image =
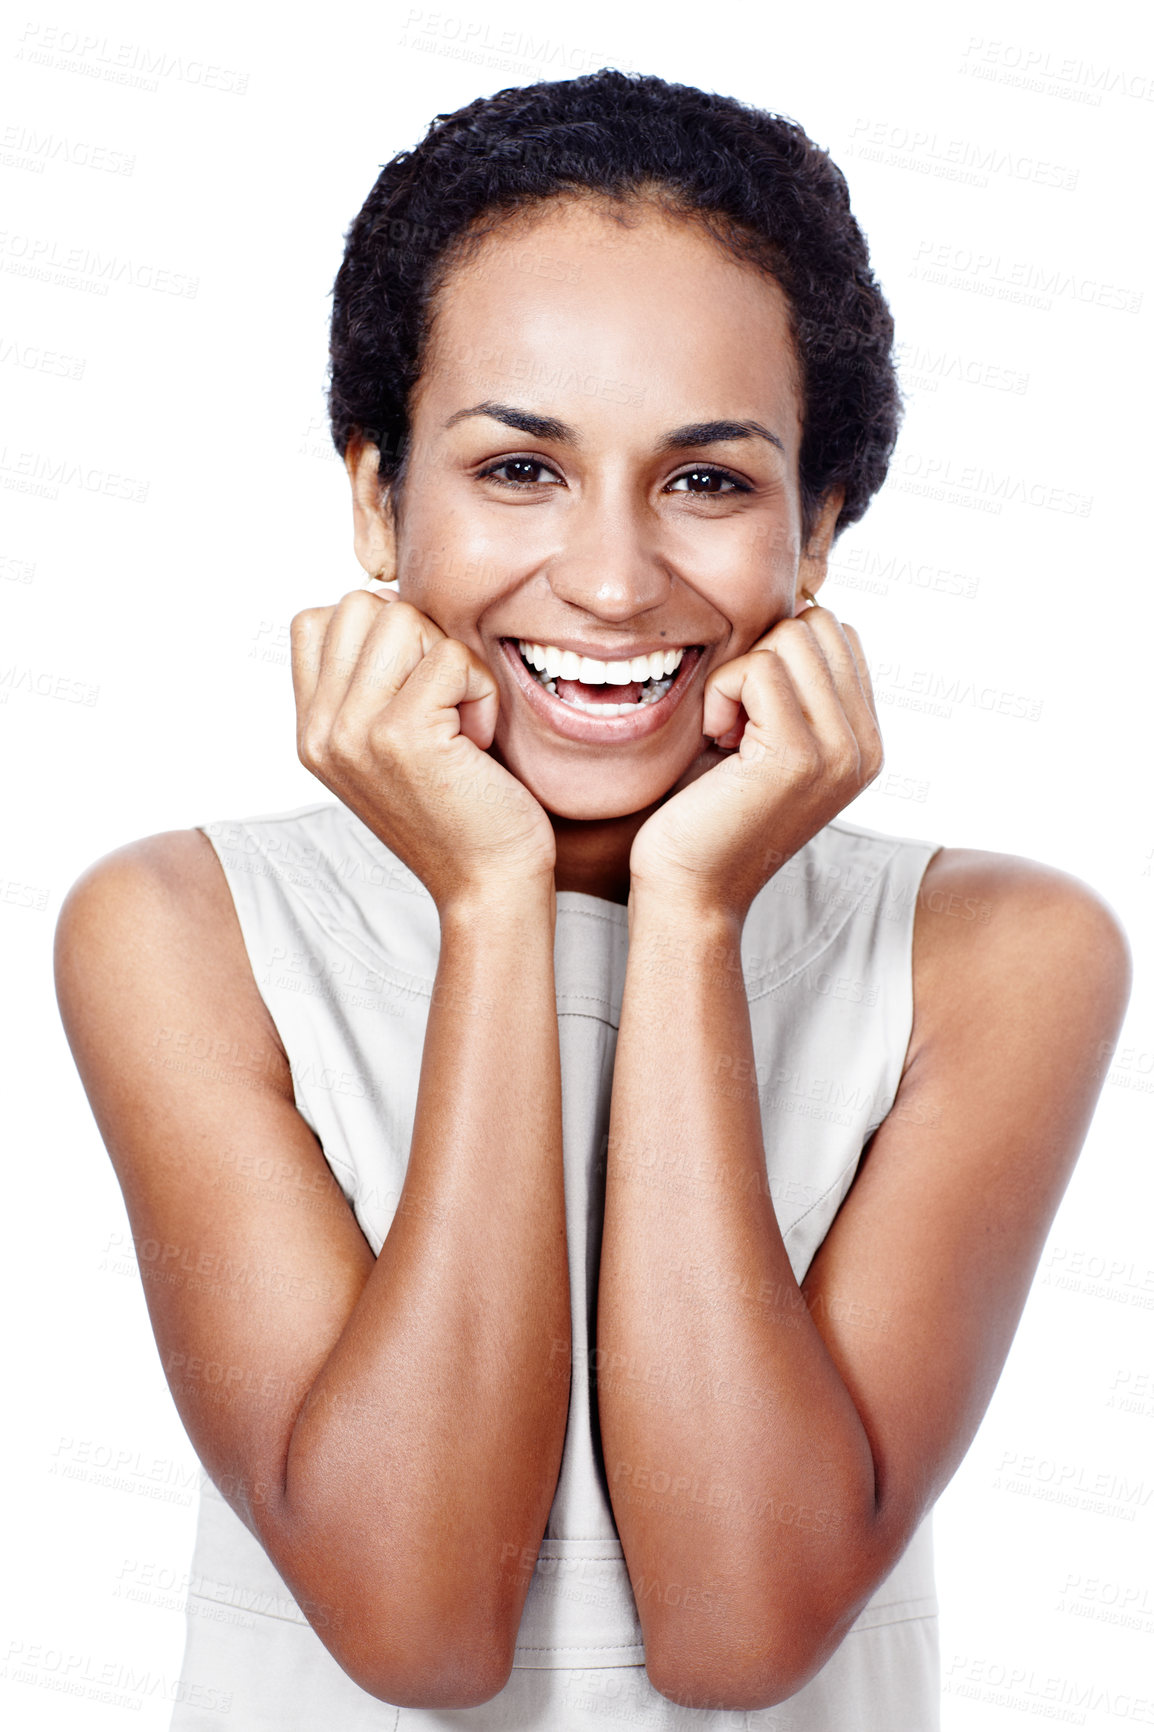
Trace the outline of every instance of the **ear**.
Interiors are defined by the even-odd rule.
[[[354,547],[358,561],[369,576],[390,581],[396,576],[396,533],[388,488],[379,481],[379,449],[360,435],[353,435],[348,444],[344,459],[352,490],[354,526]]]
[[[838,518],[844,502],[844,488],[840,485],[832,488],[823,499],[820,511],[799,561],[795,595],[795,615],[803,611],[806,604],[805,591],[815,597],[827,574],[827,565]]]

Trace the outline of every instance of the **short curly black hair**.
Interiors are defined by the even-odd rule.
[[[765,269],[788,296],[803,397],[800,491],[805,535],[831,487],[845,488],[837,530],[859,519],[884,479],[898,431],[900,400],[892,354],[893,318],[874,277],[841,171],[794,121],[721,96],[650,76],[605,69],[591,75],[506,89],[434,120],[421,144],[386,163],[347,235],[345,255],[334,285],[328,401],[333,441],[342,458],[354,434],[378,446],[380,480],[392,484],[395,505],[407,462],[411,395],[420,375],[437,290],[466,248],[512,214],[554,196],[590,193],[622,201],[655,194],[666,207],[702,223],[732,255]]]

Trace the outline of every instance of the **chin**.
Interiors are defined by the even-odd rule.
[[[601,757],[578,769],[571,764],[535,766],[502,762],[517,777],[550,816],[576,822],[606,822],[643,812],[658,805],[690,773],[675,763],[663,774],[652,767],[615,768],[611,760]]]

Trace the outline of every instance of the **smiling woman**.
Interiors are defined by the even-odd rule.
[[[837,170],[792,122],[661,80],[610,73],[501,93],[436,122],[419,148],[388,163],[350,232],[333,304],[332,427],[351,481],[357,554],[372,586],[297,616],[293,632],[299,754],[336,801],[137,842],[93,866],[68,896],[58,934],[63,1019],[139,1236],[185,1247],[185,1277],[147,1280],[150,1313],[174,1398],[208,1473],[198,1535],[178,1732],[217,1724],[206,1687],[249,1729],[789,1727],[795,1732],[933,1732],[939,1695],[929,1517],[988,1404],[1096,1098],[1098,1043],[1114,1037],[1128,992],[1127,947],[1110,913],[1083,885],[1031,863],[875,834],[839,817],[883,761],[868,668],[858,635],[816,602],[832,541],[882,483],[897,424],[890,321]],[[244,1067],[149,1064],[155,1027],[196,1028]]]

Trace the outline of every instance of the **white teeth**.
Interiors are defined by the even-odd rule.
[[[685,653],[684,649],[657,651],[625,661],[604,662],[553,646],[518,640],[520,653],[546,691],[562,702],[605,719],[629,714],[638,707],[660,701],[673,683],[673,676]],[[618,704],[560,697],[556,683],[558,678],[596,685],[640,683],[642,691],[635,702]]]
[[[653,652],[647,656],[637,656],[628,661],[620,660],[606,662],[554,646],[518,640],[518,646],[523,657],[535,670],[550,679],[559,677],[593,685],[613,684],[623,685],[635,682],[658,681],[674,673],[684,657],[684,648]]]

